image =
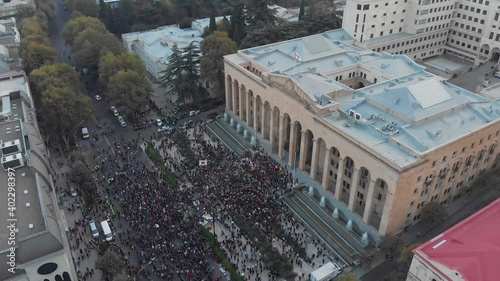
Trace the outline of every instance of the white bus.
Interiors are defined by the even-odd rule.
[[[111,229],[107,220],[101,222],[101,226],[103,231],[104,236],[107,242],[108,241],[112,241],[113,239],[113,235]]]

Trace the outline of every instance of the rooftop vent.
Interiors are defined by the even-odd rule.
[[[30,207],[30,202],[27,202],[26,205],[26,207]]]
[[[28,190],[24,190],[23,192],[25,195],[28,194]]]
[[[397,105],[399,103],[400,99],[398,96],[394,101],[394,104]]]
[[[14,140],[2,143],[0,146],[2,153],[2,155],[6,155],[14,153],[21,152],[21,145],[19,139],[15,139],[17,140]]]
[[[355,117],[356,112],[350,109],[349,112],[349,116],[354,117]]]
[[[35,226],[33,224],[29,224],[29,228],[31,229]]]
[[[23,167],[25,163],[21,153],[17,153],[11,155],[3,156],[1,160],[1,163],[4,169],[5,170],[7,170],[9,168],[15,169],[16,168]]]
[[[442,134],[442,130],[441,129],[437,131],[436,130],[435,137],[437,137]]]
[[[348,122],[345,122],[344,125],[344,127],[348,127],[347,128],[351,126],[352,125]]]

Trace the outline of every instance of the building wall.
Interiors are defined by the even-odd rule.
[[[291,83],[282,87],[271,86],[263,81],[259,70],[252,67],[247,68],[225,61],[226,87],[226,109],[234,113],[251,128],[258,132],[274,149],[278,156],[288,161],[289,165],[296,165],[321,184],[326,192],[333,198],[346,205],[350,213],[346,217],[357,217],[366,224],[375,227],[380,235],[393,234],[402,230],[405,225],[412,224],[420,219],[420,213],[424,205],[433,201],[445,204],[451,202],[452,198],[465,192],[484,170],[490,169],[499,150],[496,145],[499,136],[500,122],[493,124],[480,132],[472,134],[428,153],[421,160],[409,167],[400,168],[339,130],[326,123],[308,108],[295,93]],[[474,158],[462,176],[462,172],[467,165],[465,163],[472,154]],[[352,159],[354,168],[347,170],[348,159]],[[373,78],[369,73],[365,79],[372,82]],[[302,132],[300,136],[292,134],[294,130]],[[380,222],[374,222],[372,218],[380,216]],[[485,151],[482,157],[477,156],[481,149]],[[339,157],[335,157],[335,151],[339,152]]]
[[[475,0],[385,0],[379,1],[347,0],[343,21],[343,28],[361,43],[372,38],[377,38],[406,31],[409,36],[399,38],[372,46],[370,44],[370,49],[375,50],[379,49],[392,53],[406,54],[415,59],[435,56],[445,52],[477,63],[493,58],[496,62],[500,53],[500,5],[497,1]],[[421,44],[411,45],[409,49],[407,42],[416,40]],[[400,48],[391,46],[400,44]],[[419,39],[428,37],[422,41]],[[406,43],[404,48],[402,42]]]
[[[407,277],[406,281],[446,281],[451,280],[442,276],[437,272],[432,267],[425,263],[416,255],[413,258]],[[460,279],[453,279],[453,281],[457,281]]]

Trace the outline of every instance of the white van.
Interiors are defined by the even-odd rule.
[[[84,139],[85,139],[89,138],[89,134],[88,129],[87,127],[83,127],[81,130],[83,140]]]
[[[113,235],[111,229],[107,220],[101,222],[101,226],[103,231],[104,236],[107,242],[108,241],[112,241],[113,239]]]
[[[329,262],[324,265],[311,273],[310,276],[310,281],[328,281],[332,280],[339,275],[343,271],[341,267],[334,263],[330,262]]]
[[[90,219],[89,224],[91,231],[92,237],[96,238],[99,237],[99,231],[96,224],[94,220],[91,220]]]

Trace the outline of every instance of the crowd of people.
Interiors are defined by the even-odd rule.
[[[186,131],[193,151],[198,159],[207,160],[206,165],[189,167],[173,137],[162,133],[155,133],[149,137],[140,136],[129,140],[117,136],[113,140],[113,149],[96,152],[94,156],[95,165],[88,165],[92,168],[99,198],[96,205],[88,211],[86,219],[103,220],[108,218],[116,232],[116,242],[123,248],[127,261],[129,274],[148,280],[152,277],[166,279],[176,275],[183,280],[215,280],[212,275],[217,264],[213,254],[200,230],[200,221],[203,214],[213,214],[222,233],[219,241],[227,256],[246,280],[277,280],[276,273],[270,272],[262,260],[257,246],[242,233],[232,219],[236,215],[245,221],[257,225],[283,255],[287,256],[293,265],[300,267],[305,263],[313,264],[315,259],[326,259],[327,251],[309,235],[303,226],[293,218],[280,199],[292,190],[293,176],[264,152],[248,153],[243,156],[238,156],[205,133],[203,126],[198,125]],[[148,145],[154,147],[165,161],[166,165],[178,178],[178,189],[168,185],[160,166],[151,167],[145,154]],[[304,249],[310,244],[317,250],[305,259],[300,258],[290,245],[279,244],[275,231],[277,224]],[[89,235],[86,223],[75,224],[72,240],[82,253],[75,262],[85,258],[89,247],[83,235]],[[303,280],[304,274],[298,273],[297,280]],[[81,276],[89,276],[88,272],[82,269]],[[132,256],[138,263],[132,263]]]

